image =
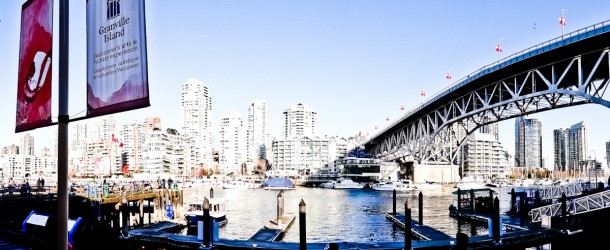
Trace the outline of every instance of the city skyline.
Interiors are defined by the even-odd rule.
[[[302,103],[313,107],[318,113],[317,135],[355,136],[359,131],[374,133],[374,126],[381,128],[425,99],[419,93],[424,90],[429,98],[453,81],[446,79],[447,72],[456,80],[495,60],[561,35],[561,27],[556,21],[563,7],[572,10],[567,16],[566,33],[609,19],[604,11],[610,3],[601,1],[582,3],[563,1],[526,2],[458,3],[450,2],[440,5],[396,1],[380,3],[369,1],[347,3],[336,1],[301,3],[267,2],[256,4],[245,2],[234,3],[178,1],[173,2],[147,1],[147,11],[149,68],[151,107],[121,114],[121,124],[127,122],[126,117],[140,121],[149,116],[161,117],[163,128],[179,128],[180,84],[192,77],[205,83],[213,100],[210,122],[216,134],[221,116],[229,109],[247,115],[247,104],[253,100],[266,100],[268,109],[268,133],[281,138],[282,110],[292,105]],[[610,135],[604,128],[608,110],[598,105],[585,105],[531,115],[542,122],[542,153],[547,167],[553,168],[553,129],[569,126],[579,121],[586,121],[589,126],[589,145],[598,161],[603,162],[605,147]],[[14,117],[18,44],[21,1],[3,1],[0,5],[0,32],[6,36],[0,41],[0,74],[5,85],[1,100],[3,117]],[[74,115],[85,109],[84,93],[85,63],[84,2],[75,2],[71,5],[70,94],[70,114]],[[500,142],[514,155],[514,119],[499,123]],[[14,134],[14,122],[7,122],[0,126],[0,135],[7,145],[20,142],[22,134]],[[36,138],[36,151],[45,145],[56,126],[30,131]],[[502,43],[503,51],[500,55],[494,49],[499,37],[506,38]],[[57,5],[54,25],[55,45],[57,49]],[[56,98],[57,74],[53,67],[54,98]],[[202,17],[199,22],[191,23],[190,15]],[[518,10],[523,18],[513,17]],[[57,63],[57,52],[52,59]],[[58,110],[54,100],[53,111]]]

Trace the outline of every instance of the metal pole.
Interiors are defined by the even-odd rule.
[[[419,217],[419,224],[422,225],[423,225],[423,195],[421,191],[420,190],[419,197],[419,209],[418,213]]]
[[[393,214],[396,215],[396,191],[394,188],[393,193]],[[609,180],[609,186],[610,184],[610,178]]]
[[[405,236],[404,249],[407,250],[411,249],[411,210],[408,206],[408,201],[405,201],[404,208],[405,206],[405,227],[404,234]]]
[[[278,226],[280,226],[282,222],[283,210],[283,193],[281,190],[277,196],[277,213],[276,222]]]
[[[59,65],[58,76],[59,80],[58,107],[58,156],[57,203],[57,226],[55,232],[57,241],[56,246],[57,250],[68,250],[68,212],[69,208],[68,191],[68,133],[69,111],[68,105],[69,87],[69,55],[69,0],[60,0],[59,17]]]
[[[493,202],[494,204],[494,215],[492,220],[493,232],[494,241],[497,243],[500,241],[500,225],[499,206],[499,201],[498,197],[496,197]]]
[[[211,228],[210,225],[210,204],[208,199],[204,197],[203,206],[203,221],[204,219],[203,226],[204,226],[203,233],[203,244],[206,248],[210,246],[210,232],[209,232]]]
[[[303,199],[302,198],[299,204],[299,234],[300,242],[299,247],[300,245],[300,250],[306,250],[307,246],[306,245],[306,205]]]

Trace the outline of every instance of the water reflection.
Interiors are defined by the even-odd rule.
[[[307,242],[336,242],[340,241],[357,242],[381,242],[404,241],[404,235],[401,229],[395,226],[385,218],[385,212],[392,212],[392,192],[385,192],[366,189],[358,190],[341,190],[299,187],[295,190],[284,191],[285,213],[292,213],[297,216],[296,220],[284,237],[282,241],[293,242],[299,242],[298,221],[298,203],[302,198],[307,205]],[[245,240],[252,236],[271,219],[276,217],[276,204],[278,191],[256,189],[242,190],[214,187],[215,197],[221,197],[226,199],[225,205],[228,223],[219,229],[220,238]],[[449,216],[448,208],[454,198],[452,194],[453,188],[444,188],[440,190],[423,191],[424,199],[423,223],[454,237],[457,232],[464,232],[472,236],[489,234],[486,226],[459,222]],[[398,193],[397,198],[397,212],[404,212],[404,205],[406,200],[412,210],[412,217],[417,220],[418,212],[418,191]],[[185,190],[185,203],[209,195],[209,187],[198,187]],[[502,189],[499,195],[501,201],[500,206],[503,212],[508,209],[510,200],[509,189]]]

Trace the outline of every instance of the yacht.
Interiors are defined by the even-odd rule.
[[[401,191],[409,191],[414,190],[413,185],[412,185],[410,180],[403,180],[401,181],[387,181],[373,184],[372,189],[380,191],[394,191],[392,190]]]
[[[294,183],[291,179],[283,177],[272,177],[268,179],[263,183],[263,188],[267,190],[293,190],[296,188]]]
[[[319,187],[323,188],[327,188],[331,189],[335,187],[334,186],[336,182],[335,180],[330,180],[330,181],[322,183]]]
[[[196,228],[199,220],[203,221],[203,201],[200,200],[189,203],[184,214],[187,225],[187,227],[192,228]],[[210,217],[216,222],[221,226],[228,222],[226,216],[224,205],[224,199],[220,198],[209,198],[210,206]]]
[[[364,184],[359,183],[352,180],[348,178],[340,178],[334,183],[333,188],[336,189],[360,189],[364,188]]]

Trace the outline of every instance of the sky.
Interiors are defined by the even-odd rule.
[[[147,0],[146,5],[146,21],[150,107],[119,114],[121,123],[134,120],[143,121],[146,116],[160,116],[163,128],[180,128],[180,85],[189,78],[197,78],[205,83],[212,98],[212,124],[216,132],[222,114],[230,110],[238,111],[247,119],[247,104],[254,100],[266,100],[268,105],[268,127],[273,136],[281,137],[283,109],[298,103],[312,106],[318,113],[317,131],[322,135],[352,136],[361,131],[373,134],[377,125],[380,129],[402,114],[400,106],[410,109],[424,100],[419,93],[425,90],[428,98],[451,83],[445,76],[450,70],[453,79],[458,79],[498,59],[495,47],[501,37],[504,57],[560,36],[563,31],[557,20],[564,10],[567,24],[564,29],[566,33],[610,19],[610,1],[550,1],[391,1],[356,0],[262,1]],[[0,6],[0,114],[3,118],[0,127],[0,146],[20,143],[21,134],[14,134],[20,24],[22,0],[1,0]],[[584,120],[589,126],[589,147],[597,160],[605,159],[605,142],[610,140],[610,130],[604,129],[610,120],[610,110],[593,104],[589,104],[530,115],[542,121],[543,154],[549,168],[553,159],[552,129],[565,128]],[[85,1],[70,1],[69,108],[71,117],[83,116],[86,108],[86,38]],[[514,119],[500,122],[500,141],[509,153],[514,154]],[[36,139],[36,150],[48,145],[49,138],[56,126],[29,131]],[[54,25],[54,50],[58,51],[59,0],[55,0]],[[54,98],[57,98],[57,63],[53,67]],[[53,117],[57,117],[57,102],[53,101]],[[53,61],[58,62],[58,53],[54,53]]]

